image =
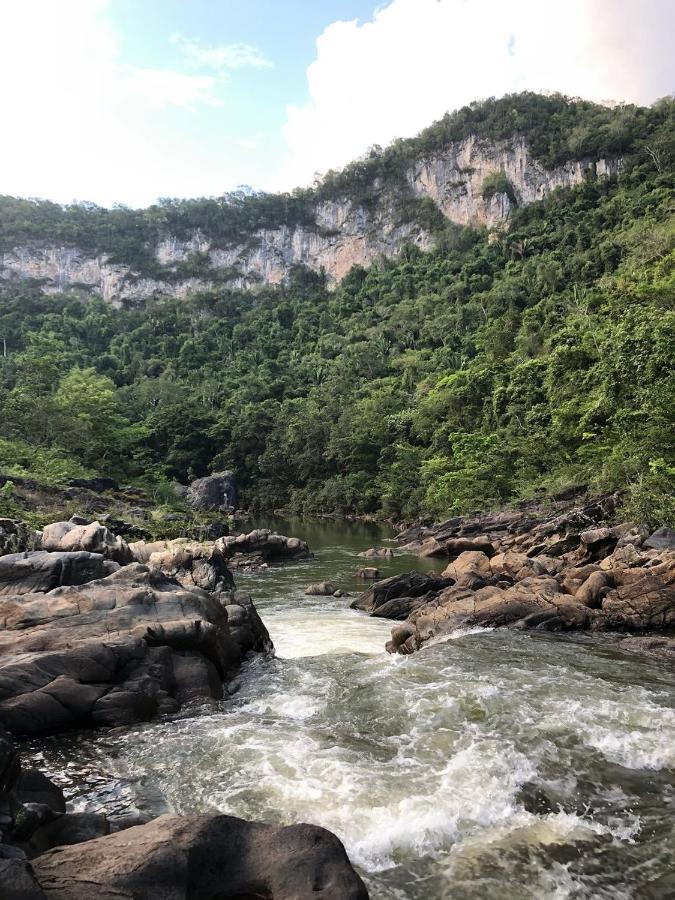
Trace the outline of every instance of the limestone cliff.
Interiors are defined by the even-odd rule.
[[[494,228],[506,226],[514,204],[525,205],[541,199],[557,188],[577,185],[590,174],[603,178],[619,172],[621,159],[578,159],[549,170],[535,159],[523,137],[497,143],[471,137],[451,144],[442,152],[417,161],[406,169],[404,179],[396,186],[373,183],[371,193],[377,202],[362,202],[346,196],[335,199],[316,199],[312,206],[310,222],[254,229],[229,242],[212,240],[205,229],[195,228],[187,240],[167,233],[154,245],[155,271],[149,275],[103,253],[91,254],[76,246],[51,242],[49,236],[5,249],[1,257],[0,278],[37,279],[45,293],[76,289],[97,294],[116,305],[125,302],[138,303],[151,296],[180,296],[217,283],[239,288],[283,282],[294,265],[302,265],[316,271],[324,270],[330,282],[339,281],[355,264],[366,265],[381,256],[394,256],[404,245],[412,243],[426,250],[434,243],[430,230],[400,213],[400,201],[430,200],[448,221],[463,225],[472,224]],[[486,179],[499,175],[508,182],[509,190],[485,190]],[[201,263],[197,275],[182,276],[180,265],[195,259]]]

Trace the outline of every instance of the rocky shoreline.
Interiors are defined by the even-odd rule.
[[[549,511],[533,506],[519,510],[469,517],[458,517],[434,526],[414,525],[399,533],[397,540],[404,550],[444,562],[445,568],[437,574],[410,573],[377,582],[351,604],[373,616],[398,620],[386,649],[391,653],[410,654],[458,629],[480,626],[557,631],[589,630],[625,633],[624,647],[675,656],[675,531],[663,527],[654,532],[627,522],[614,524],[620,515],[620,496],[607,494],[578,507],[565,500]]]
[[[132,814],[113,821],[100,814],[67,812],[62,792],[37,770],[23,770],[11,736],[40,736],[74,728],[127,726],[176,711],[186,702],[223,698],[244,657],[275,653],[272,643],[250,597],[235,590],[230,566],[295,560],[311,555],[305,542],[262,529],[203,543],[185,539],[129,543],[102,524],[76,517],[47,526],[41,534],[6,522],[7,546],[18,551],[0,556],[0,894],[4,900],[84,900],[94,893],[101,898],[182,898],[191,897],[254,898],[367,898],[366,889],[350,864],[341,842],[332,834],[317,826],[301,824],[283,828],[221,815],[182,816],[168,815],[146,822]]]

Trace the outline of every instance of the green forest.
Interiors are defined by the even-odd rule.
[[[585,485],[591,490],[623,490],[632,516],[653,524],[675,524],[675,283],[674,102],[666,99],[648,109],[622,107],[612,110],[578,102],[524,95],[475,105],[446,118],[412,141],[401,141],[340,173],[331,173],[314,192],[342,194],[370,190],[377,175],[389,170],[393,185],[404,161],[472,133],[495,140],[523,133],[546,165],[584,154],[623,156],[619,177],[595,179],[513,212],[508,229],[490,232],[436,221],[436,247],[426,254],[409,246],[395,259],[355,269],[332,291],[320,274],[297,268],[284,286],[234,292],[225,285],[178,300],[155,300],[140,308],[115,309],[97,297],[43,294],[38,285],[5,283],[0,296],[0,473],[57,484],[82,475],[104,474],[147,485],[161,485],[231,467],[237,474],[247,507],[309,513],[372,514],[399,520],[423,516],[440,518]],[[224,239],[261,221],[297,220],[306,214],[307,194],[165,203],[141,212],[1,200],[2,246],[38,236],[105,247],[128,262],[147,260],[156,234],[212,224]]]

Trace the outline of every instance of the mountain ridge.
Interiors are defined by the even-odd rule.
[[[287,281],[294,265],[325,273],[328,283],[338,283],[354,265],[368,266],[380,257],[396,257],[406,245],[432,250],[439,232],[449,224],[489,228],[506,226],[514,207],[544,199],[553,189],[577,186],[587,177],[614,177],[620,172],[623,152],[651,115],[640,106],[612,109],[582,101],[524,93],[474,104],[442,118],[415,138],[393,142],[386,150],[376,147],[340,172],[330,172],[314,188],[283,195],[234,193],[212,200],[165,201],[146,210],[103,210],[90,204],[68,207],[11,198],[0,199],[0,215],[10,223],[0,231],[0,278],[38,281],[47,294],[71,289],[96,294],[115,304],[140,303],[151,297],[183,297],[191,292],[223,285],[237,290]],[[43,227],[21,228],[21,217],[37,219],[45,212]],[[84,230],[100,233],[94,242]]]

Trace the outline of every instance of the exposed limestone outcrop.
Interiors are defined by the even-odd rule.
[[[379,196],[378,204],[365,206],[347,197],[314,202],[312,224],[283,224],[274,228],[260,228],[219,245],[198,229],[184,239],[166,234],[155,247],[155,259],[166,273],[147,276],[103,254],[93,255],[73,246],[56,245],[46,240],[11,248],[0,257],[0,277],[38,280],[47,293],[76,288],[99,294],[111,303],[140,302],[155,296],[180,297],[226,279],[230,287],[248,287],[260,283],[282,283],[295,265],[326,272],[330,281],[340,281],[355,264],[367,266],[381,256],[395,256],[406,242],[429,250],[433,237],[416,222],[402,222],[395,203],[402,188],[393,191],[375,182],[374,193]],[[405,171],[403,184],[411,200],[431,200],[450,222],[496,227],[507,221],[515,198],[520,206],[539,200],[557,188],[580,184],[589,172],[601,177],[619,172],[620,159],[579,159],[547,171],[533,156],[523,137],[495,144],[471,137],[447,147],[443,152],[416,162]],[[179,277],[177,267],[197,254],[207,261],[207,270],[199,277]],[[503,192],[483,195],[486,178],[502,172],[512,187],[512,198]]]

